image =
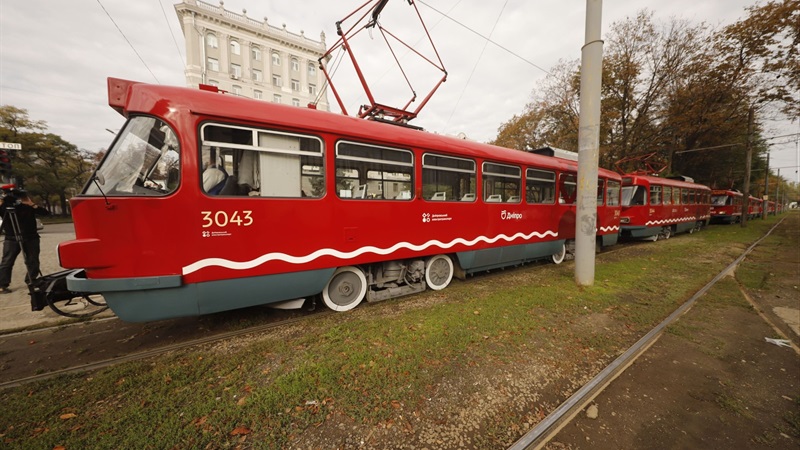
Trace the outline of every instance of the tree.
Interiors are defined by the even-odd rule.
[[[40,197],[45,205],[51,208],[53,199],[57,199],[61,211],[66,214],[69,210],[67,200],[85,184],[91,172],[95,155],[79,149],[59,136],[46,132],[46,122],[30,120],[27,110],[7,105],[0,107],[0,138],[20,143],[23,149],[13,153],[14,176],[20,185],[24,180],[24,187],[34,196]]]

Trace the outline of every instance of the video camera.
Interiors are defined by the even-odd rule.
[[[0,186],[3,195],[2,200],[3,205],[8,206],[12,206],[20,202],[20,198],[27,192],[24,190],[19,188],[14,184],[8,184]]]

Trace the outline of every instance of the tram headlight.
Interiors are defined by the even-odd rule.
[[[626,224],[630,223],[630,218],[628,217],[621,217],[620,222],[620,223],[625,224]]]

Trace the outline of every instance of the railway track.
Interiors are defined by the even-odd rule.
[[[616,378],[621,374],[654,344],[666,327],[673,323],[690,309],[696,302],[701,297],[718,282],[725,277],[733,273],[741,262],[766,238],[784,221],[785,217],[779,221],[763,236],[747,248],[743,253],[677,309],[621,355],[607,366],[596,376],[583,386],[532,429],[511,446],[507,450],[516,450],[537,449],[541,448],[548,442]]]
[[[105,359],[79,364],[69,367],[7,381],[0,383],[0,390],[21,385],[32,382],[44,380],[66,374],[87,372],[128,362],[143,360],[170,352],[223,341],[247,335],[269,331],[285,326],[301,323],[312,318],[317,318],[334,313],[323,310],[318,312],[308,313],[300,316],[256,326],[220,333],[213,335],[176,343]],[[33,332],[22,332],[17,335],[27,335]],[[51,327],[52,330],[63,328],[63,326]],[[42,329],[35,332],[47,331],[49,329]]]

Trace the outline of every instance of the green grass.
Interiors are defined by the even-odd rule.
[[[711,279],[776,220],[750,222],[748,229],[727,225],[645,246],[627,248],[598,258],[595,285],[583,288],[575,286],[572,265],[534,265],[455,282],[444,291],[363,306],[348,313],[313,319],[302,324],[299,332],[268,334],[244,345],[221,349],[208,347],[143,362],[125,364],[90,374],[65,376],[0,392],[0,434],[8,448],[162,448],[234,448],[244,436],[253,448],[281,448],[308,430],[329,422],[352,424],[377,424],[425,407],[426,399],[436,396],[440,383],[475,368],[523,362],[556,352],[564,365],[583,365],[601,359],[610,361]],[[404,307],[404,302],[424,299],[420,307]],[[501,423],[492,425],[502,431],[509,424]],[[672,332],[691,332],[678,326]]]

